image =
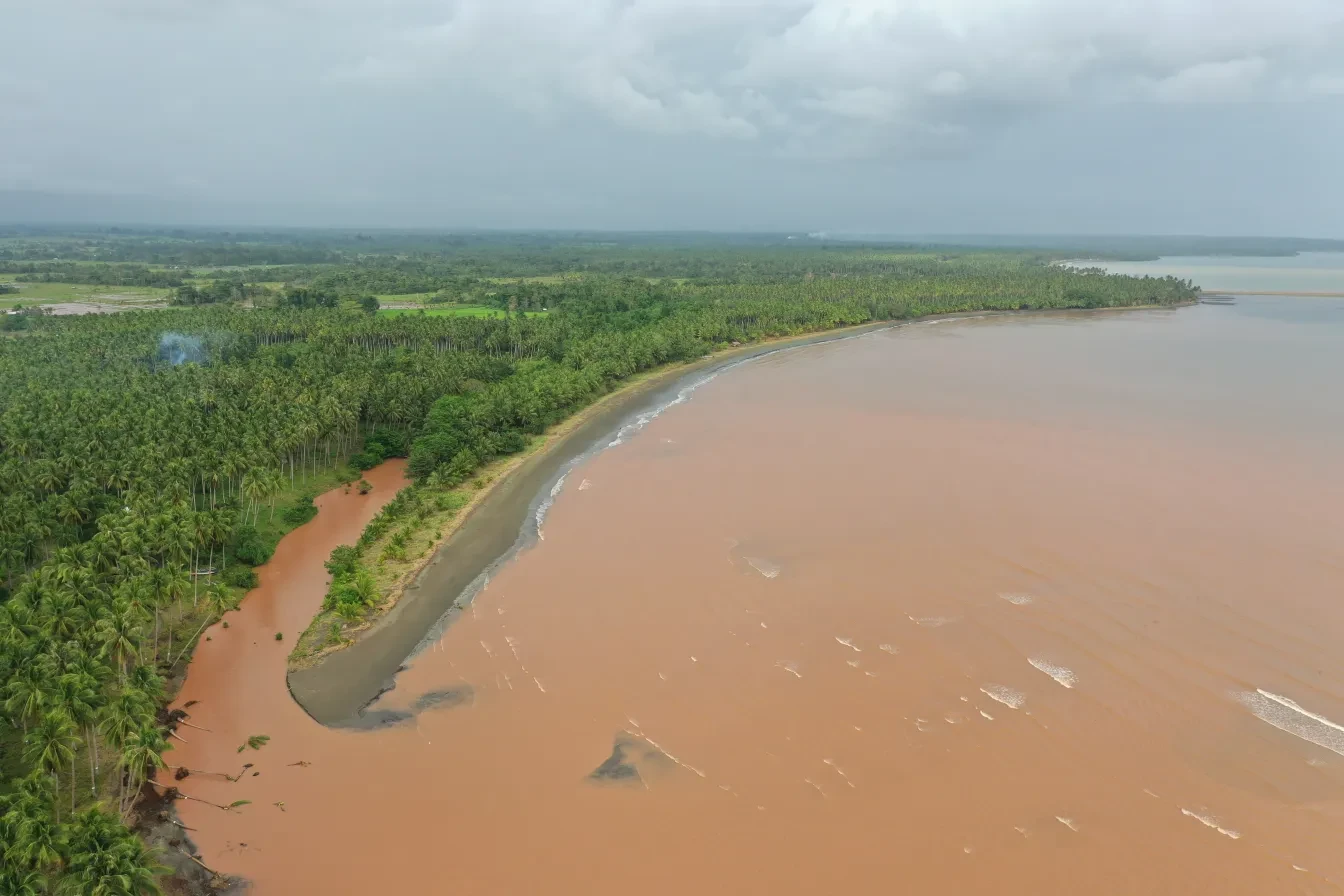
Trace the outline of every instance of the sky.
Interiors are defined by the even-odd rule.
[[[1178,233],[1344,237],[1344,0],[40,0],[0,0],[0,220],[47,216],[188,223],[473,228],[693,229],[862,233]]]

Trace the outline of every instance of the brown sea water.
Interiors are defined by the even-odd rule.
[[[1344,476],[1337,461],[1344,443],[1344,301],[1272,299],[1162,311],[996,318],[909,327],[773,355],[730,370],[569,473],[541,525],[544,537],[499,571],[465,614],[416,656],[375,710],[407,718],[377,731],[331,731],[312,722],[284,693],[284,652],[272,632],[301,630],[325,587],[321,563],[334,544],[351,541],[375,508],[332,494],[315,522],[287,538],[244,608],[197,653],[182,698],[201,701],[172,761],[233,774],[247,760],[259,774],[233,782],[192,775],[182,790],[214,802],[253,801],[236,812],[180,803],[207,865],[251,878],[258,893],[888,893],[1329,893],[1344,885]],[[401,472],[390,468],[369,497],[390,498]],[[236,749],[252,733],[272,737],[260,751]]]

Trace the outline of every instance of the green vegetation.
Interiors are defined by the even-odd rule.
[[[385,316],[410,315],[421,314],[432,316],[502,317],[508,314],[506,310],[495,307],[480,305],[438,305],[422,308],[379,308],[377,314]],[[549,313],[544,311],[517,312],[529,317],[539,316]]]
[[[403,572],[424,555],[497,463],[536,444],[538,434],[645,370],[698,357],[723,346],[862,323],[976,309],[1079,308],[1183,302],[1197,295],[1193,285],[1170,279],[1136,279],[1051,267],[1039,253],[915,252],[890,247],[796,248],[781,243],[685,238],[569,245],[550,239],[416,236],[396,245],[387,236],[259,237],[111,233],[88,236],[44,232],[0,239],[0,263],[29,265],[21,275],[154,280],[181,275],[173,296],[183,307],[92,316],[3,315],[10,332],[0,345],[0,761],[10,793],[0,805],[5,890],[67,881],[80,892],[147,892],[153,862],[123,827],[146,780],[161,765],[175,719],[160,712],[205,626],[233,608],[285,532],[316,514],[313,496],[341,484],[369,491],[357,474],[392,456],[406,457],[414,483],[388,503],[355,545],[336,550],[328,565],[334,579],[322,615],[295,650],[301,654],[338,640],[386,602]],[[374,296],[429,293],[433,312],[389,313]],[[192,272],[196,264],[255,265]]]

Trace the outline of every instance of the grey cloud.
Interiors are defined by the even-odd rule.
[[[712,226],[717,222],[840,229],[942,215],[946,206],[962,207],[968,230],[985,218],[965,196],[949,202],[928,185],[940,177],[999,203],[998,217],[1064,220],[1083,207],[1102,226],[1101,198],[1113,185],[1051,193],[1048,184],[1091,182],[1102,139],[1119,148],[1109,176],[1128,179],[1111,203],[1128,220],[1167,230],[1170,213],[1219,206],[1211,192],[1234,182],[1237,169],[1292,169],[1293,183],[1250,196],[1235,219],[1208,211],[1205,227],[1283,227],[1294,195],[1315,200],[1304,212],[1316,227],[1335,227],[1342,186],[1322,147],[1291,141],[1267,123],[1329,138],[1344,117],[1344,3],[1334,0],[623,0],[1,0],[7,50],[0,58],[0,117],[14,132],[0,147],[0,187],[94,190],[315,209],[327,206],[447,224],[530,224]],[[1202,123],[1178,144],[1170,136],[1181,121]]]

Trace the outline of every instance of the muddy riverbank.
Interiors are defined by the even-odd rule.
[[[466,513],[391,607],[345,646],[326,652],[299,668],[291,667],[286,677],[292,696],[312,718],[328,726],[356,728],[376,727],[390,720],[386,714],[365,714],[367,705],[394,687],[396,675],[417,650],[438,637],[496,570],[536,537],[528,525],[558,479],[589,452],[610,440],[621,426],[666,405],[685,389],[734,365],[780,351],[846,339],[881,330],[945,320],[954,321],[997,315],[1061,314],[1057,311],[993,312],[983,311],[931,316],[910,321],[886,321],[730,348],[691,363],[672,366],[615,391],[562,426],[562,432],[489,487],[490,491]],[[1079,314],[1123,313],[1132,309],[1116,308],[1072,312]]]
[[[556,479],[569,467],[631,419],[666,404],[688,385],[738,363],[790,348],[849,338],[911,322],[882,322],[741,346],[719,352],[698,361],[669,367],[607,396],[580,414],[581,419],[490,486],[490,491],[451,532],[392,607],[343,648],[323,654],[305,668],[290,669],[286,678],[293,698],[318,722],[337,727],[375,727],[386,719],[361,713],[370,702],[395,686],[395,676],[420,645],[431,639],[469,603],[477,588],[534,535],[525,528]],[[984,312],[941,316],[946,319],[978,316]]]

